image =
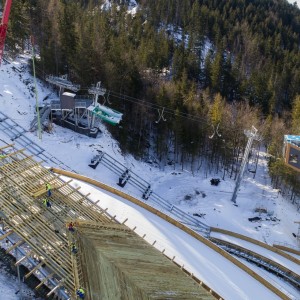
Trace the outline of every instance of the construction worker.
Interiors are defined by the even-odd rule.
[[[78,250],[74,242],[71,244],[71,251],[74,255],[75,254],[79,251]]]
[[[51,208],[51,204],[48,198],[44,198],[42,202],[47,208]]]
[[[51,191],[52,187],[50,184],[51,183],[46,183],[46,186],[47,196],[50,197],[52,193]]]
[[[78,290],[77,288],[76,294],[80,299],[84,299],[85,295],[85,292],[83,288],[81,286]]]
[[[75,231],[74,227],[74,223],[70,222],[68,225],[68,229],[70,232],[74,232]]]

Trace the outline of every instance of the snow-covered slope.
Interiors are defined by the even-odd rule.
[[[30,138],[50,153],[81,174],[91,177],[115,187],[118,180],[117,176],[100,164],[95,170],[88,166],[92,157],[100,150],[104,151],[151,183],[154,191],[159,195],[188,213],[195,216],[208,225],[234,231],[271,244],[275,242],[286,243],[294,247],[298,247],[296,239],[293,234],[297,233],[298,228],[294,221],[299,221],[300,217],[295,208],[276,191],[272,189],[267,171],[267,164],[264,153],[260,153],[259,167],[254,180],[252,173],[245,173],[237,199],[237,206],[233,205],[231,198],[235,182],[227,178],[217,186],[212,186],[209,181],[213,177],[219,177],[222,175],[214,174],[208,175],[201,173],[192,175],[188,170],[176,170],[166,167],[164,171],[160,171],[152,165],[135,160],[130,156],[123,157],[116,141],[112,139],[104,124],[100,127],[103,133],[95,139],[80,135],[64,128],[54,125],[51,133],[44,132],[41,140],[39,140],[36,133],[26,133]],[[24,56],[9,64],[3,63],[0,70],[0,110],[26,129],[29,129],[30,123],[34,117],[36,99],[33,90],[33,80],[26,70],[26,61],[28,57]],[[38,83],[38,101],[42,104],[48,101],[42,99],[56,97],[52,92],[40,83]],[[124,191],[132,194],[139,198],[142,196],[130,185],[126,185]],[[0,139],[11,143],[5,132],[0,132]],[[267,214],[260,214],[254,211],[258,208],[263,208],[267,209]],[[251,222],[247,219],[257,216],[262,219],[257,222]]]
[[[219,227],[235,231],[255,238],[270,244],[274,242],[285,242],[296,247],[298,243],[292,233],[297,233],[298,227],[294,222],[300,219],[299,213],[289,201],[281,197],[277,190],[272,189],[267,171],[267,162],[263,152],[261,152],[257,173],[254,180],[252,173],[245,173],[237,199],[238,206],[233,205],[231,198],[235,182],[227,178],[217,186],[213,186],[209,183],[211,178],[223,175],[198,173],[194,176],[187,170],[176,170],[166,167],[163,172],[149,164],[135,160],[130,156],[123,157],[116,141],[112,139],[104,124],[101,126],[102,134],[95,139],[78,134],[54,124],[51,134],[44,132],[41,141],[37,137],[37,133],[29,133],[29,137],[50,153],[78,172],[117,187],[117,176],[101,165],[95,170],[88,167],[91,159],[100,150],[104,151],[151,183],[156,193],[191,214],[199,215],[200,220],[211,226]],[[33,90],[33,79],[25,70],[26,56],[10,64],[2,64],[0,71],[0,103],[1,111],[9,116],[26,129],[29,129],[29,125],[34,116],[35,106],[35,98]],[[43,101],[45,97],[52,98],[57,97],[43,85],[38,84],[38,97],[41,105],[48,100]],[[267,209],[268,214],[261,214],[254,212],[258,207]],[[256,216],[261,217],[261,221],[255,223],[247,220]],[[132,193],[137,193],[127,184],[125,189]],[[0,133],[0,138],[8,140],[6,133]],[[23,72],[16,71],[16,67]]]

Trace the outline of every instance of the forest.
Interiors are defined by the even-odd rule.
[[[162,168],[168,164],[188,168],[194,173],[200,170],[209,174],[219,172],[224,177],[236,178],[247,140],[244,131],[256,127],[261,138],[254,147],[266,150],[270,158],[269,168],[274,186],[287,193],[300,210],[300,193],[299,174],[286,166],[282,160],[283,137],[286,133],[300,135],[300,9],[284,0],[176,0],[136,1],[137,9],[134,14],[128,11],[130,1],[112,1],[103,5],[105,1],[91,0],[20,0],[13,3],[6,45],[12,56],[28,46],[29,37],[34,36],[39,56],[37,62],[37,73],[42,80],[47,74],[58,75],[67,74],[72,81],[82,85],[81,93],[86,93],[89,86],[100,81],[109,92],[111,106],[124,114],[121,126],[110,128],[111,133],[119,142],[123,152],[132,154],[139,159],[155,161]]]

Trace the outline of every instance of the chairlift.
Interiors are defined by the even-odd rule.
[[[98,117],[107,122],[110,124],[115,125],[120,123],[123,114],[119,112],[104,105],[107,101],[110,105],[109,98],[109,91],[106,98],[104,95],[106,92],[105,88],[101,87],[101,82],[97,82],[96,87],[95,85],[88,89],[89,93],[94,95],[94,101],[92,105],[87,108],[90,111],[97,117]],[[99,95],[104,97],[104,101],[102,105],[98,103],[98,99]]]
[[[255,178],[255,175],[257,171],[257,168],[259,156],[259,151],[260,147],[257,149],[251,149],[251,152],[249,153],[247,165],[248,167],[248,172],[253,173],[253,178]]]
[[[123,114],[115,110],[105,106],[98,103],[94,106],[92,105],[87,108],[89,110],[97,117],[98,117],[102,119],[108,123],[112,125],[114,125],[119,124],[122,118]]]

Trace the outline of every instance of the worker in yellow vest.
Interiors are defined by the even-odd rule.
[[[81,286],[78,290],[77,288],[76,294],[80,299],[84,299],[85,295],[85,292],[83,288]]]
[[[51,191],[52,187],[50,184],[51,183],[46,183],[46,186],[47,196],[50,197],[52,193]]]
[[[70,247],[71,252],[72,254],[76,254],[78,251],[78,250],[74,242],[73,242]]]
[[[46,207],[51,208],[51,202],[48,200],[50,199],[44,198],[42,202]]]

